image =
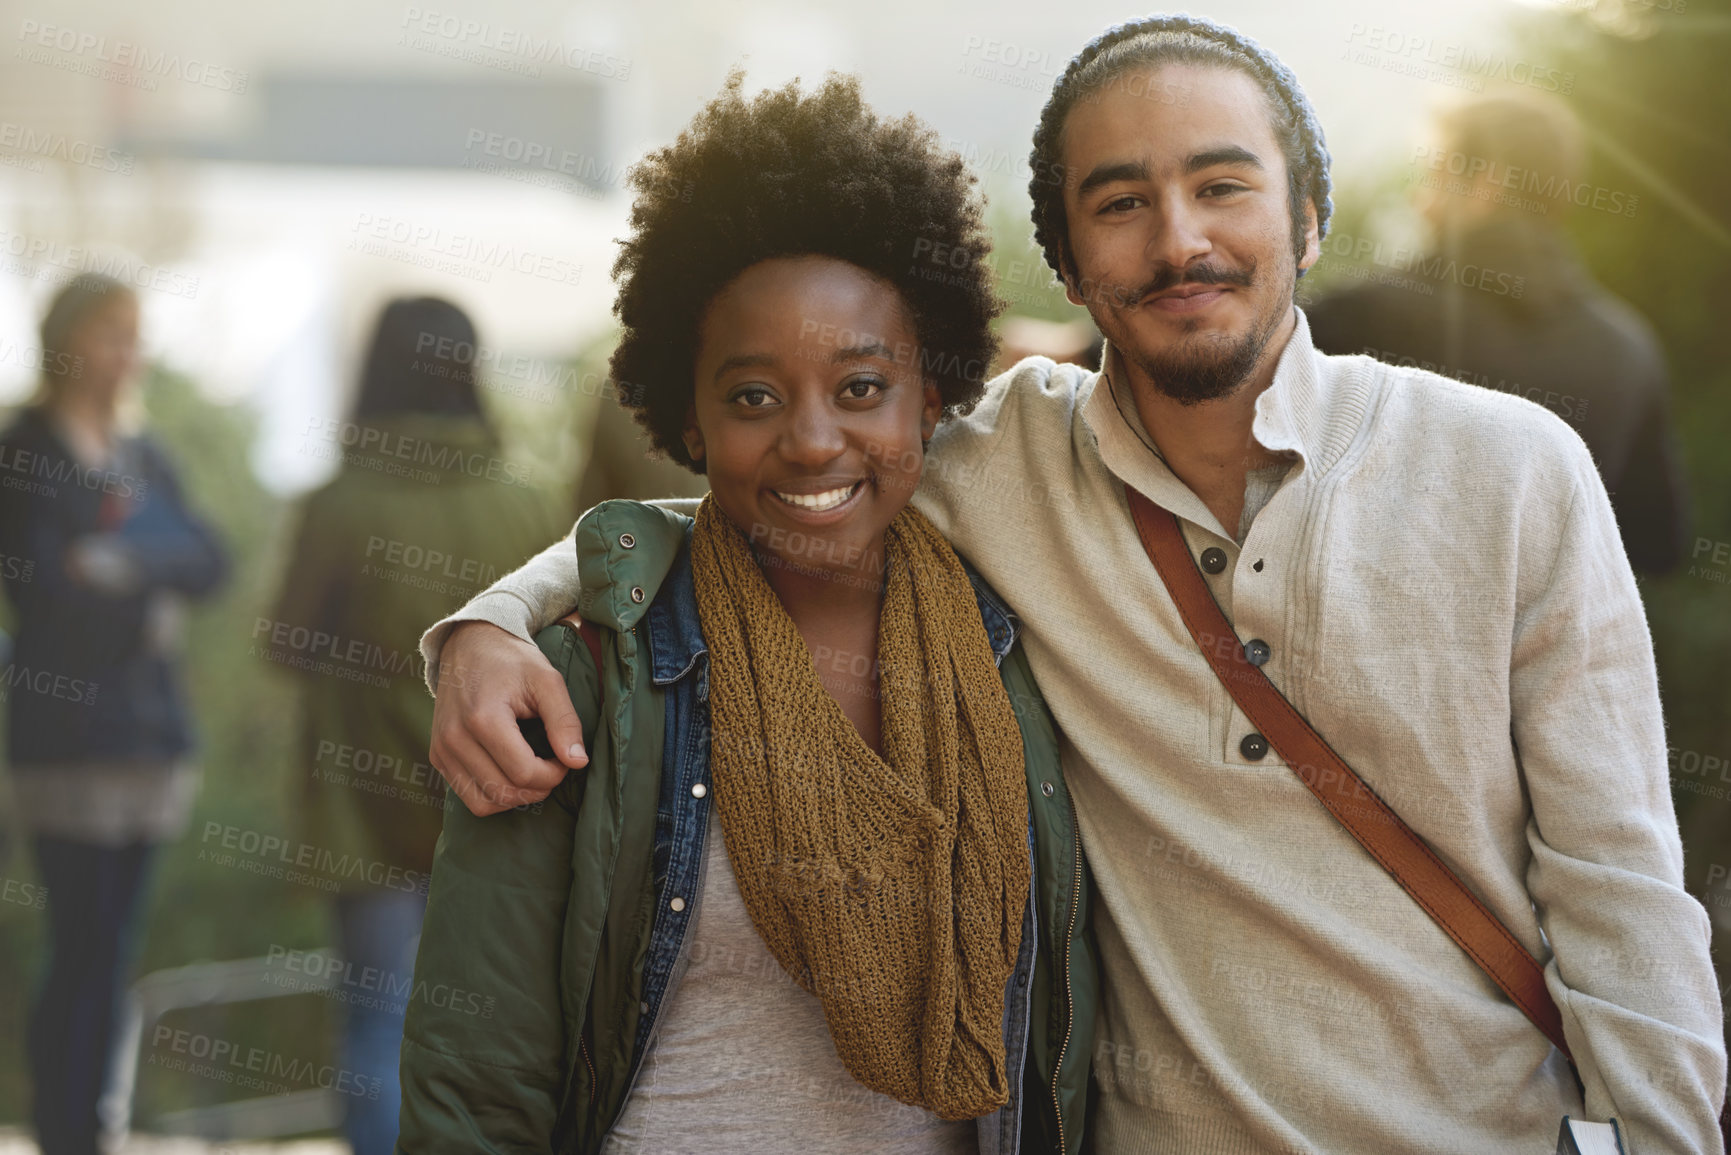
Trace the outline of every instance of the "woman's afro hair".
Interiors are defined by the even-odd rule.
[[[775,256],[820,255],[847,261],[895,286],[913,323],[921,372],[938,388],[946,416],[968,410],[980,396],[997,345],[990,324],[998,309],[976,181],[959,155],[941,149],[935,133],[913,117],[882,121],[863,103],[857,79],[831,74],[815,92],[802,95],[796,82],[746,99],[738,70],[672,145],[649,154],[627,173],[635,194],[628,236],[613,267],[622,336],[609,365],[620,400],[648,431],[653,445],[697,473],[704,465],[692,461],[681,437],[693,395],[696,353],[703,314],[714,297],[748,267]]]

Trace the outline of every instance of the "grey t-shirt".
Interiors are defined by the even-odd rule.
[[[837,1055],[817,997],[799,987],[767,950],[746,911],[725,848],[721,826],[712,810],[701,899],[687,937],[688,961],[684,976],[661,1012],[661,1021],[618,1122],[603,1142],[602,1155],[748,1152],[752,1155],[974,1155],[978,1149],[975,1121],[950,1122],[866,1088],[849,1074]]]

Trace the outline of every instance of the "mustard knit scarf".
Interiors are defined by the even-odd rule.
[[[878,640],[883,758],[866,745],[835,699],[821,687],[806,643],[765,579],[739,529],[706,497],[691,540],[696,598],[710,659],[711,761],[716,806],[743,902],[768,949],[795,981],[819,997],[838,1055],[852,1075],[867,1087],[954,1121],[981,1116],[1005,1104],[1014,1072],[1006,1071],[1003,1023],[1005,988],[1016,961],[1029,885],[1028,808],[1020,731],[993,659],[970,582],[949,544],[919,512],[905,507],[886,530],[886,578]]]

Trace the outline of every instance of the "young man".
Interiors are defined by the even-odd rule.
[[[1610,506],[1586,448],[1562,422],[1536,405],[1426,373],[1317,352],[1292,296],[1296,277],[1316,259],[1330,207],[1323,135],[1289,71],[1252,42],[1207,21],[1160,17],[1108,31],[1071,63],[1042,116],[1033,153],[1036,238],[1109,341],[1103,374],[1031,359],[992,383],[980,407],[935,437],[917,503],[1022,617],[1031,665],[1066,736],[1065,768],[1096,883],[1103,978],[1094,1144],[1100,1151],[1178,1153],[1551,1150],[1561,1114],[1620,1120],[1629,1152],[1716,1152],[1725,1063],[1705,912],[1684,890],[1649,634]],[[1188,547],[1253,662],[1540,960],[1578,1071],[1327,812],[1249,724],[1192,639],[1136,533],[1125,485],[1178,516]],[[564,771],[532,758],[514,720],[539,712],[569,767],[584,761],[563,685],[526,639],[577,600],[576,564],[567,540],[427,634],[422,650],[449,681],[437,704],[432,759],[455,784],[504,806],[543,794]]]

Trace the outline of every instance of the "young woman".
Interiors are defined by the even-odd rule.
[[[36,398],[0,436],[0,568],[16,625],[16,645],[4,674],[12,787],[48,895],[47,960],[28,1021],[27,1045],[34,1082],[33,1120],[45,1155],[95,1152],[101,1128],[97,1110],[114,1040],[117,1001],[132,959],[155,851],[184,832],[199,782],[177,648],[178,601],[213,595],[229,571],[226,551],[214,531],[184,500],[170,459],[136,421],[140,308],[134,291],[112,278],[85,273],[58,290],[41,324],[43,378]]]
[[[341,468],[332,480],[306,499],[273,619],[392,654],[410,653],[421,623],[456,604],[543,544],[562,520],[546,493],[497,478],[501,444],[482,408],[472,351],[478,347],[475,326],[459,307],[438,298],[394,299],[383,309],[373,332],[352,411]],[[346,860],[387,864],[401,871],[343,878],[334,905],[339,951],[353,970],[378,975],[377,989],[402,990],[410,977],[434,848],[442,818],[443,790],[424,759],[433,706],[414,672],[369,670],[372,678],[360,680],[292,667],[301,680],[301,780],[295,799],[306,840]],[[395,1143],[403,1004],[397,997],[349,1007],[343,1049],[344,1067],[382,1087],[379,1096],[345,1096],[344,1132],[354,1155],[388,1155]],[[356,751],[373,772],[344,770],[332,750]],[[464,356],[431,357],[427,349],[462,351]]]
[[[1086,925],[1087,883],[1051,724],[1016,644],[1017,622],[908,502],[936,423],[981,395],[995,307],[973,179],[916,121],[879,122],[849,79],[743,98],[737,75],[682,136],[634,169],[633,231],[615,268],[624,333],[611,365],[622,395],[657,447],[706,477],[712,489],[694,518],[634,502],[606,502],[583,517],[574,536],[584,586],[578,612],[536,639],[566,678],[591,757],[539,806],[482,819],[448,803],[406,1028],[401,1151],[1075,1152],[1081,1143],[1097,979]]]

